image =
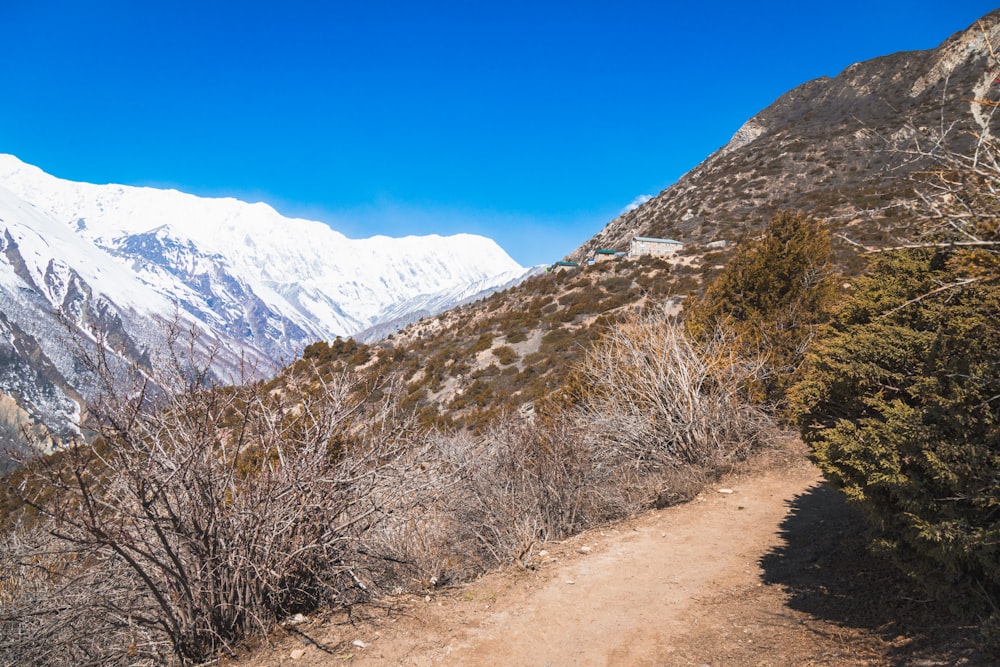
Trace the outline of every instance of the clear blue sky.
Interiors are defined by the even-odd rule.
[[[493,237],[524,265],[554,261],[591,236],[639,195],[657,193],[726,142],[744,121],[788,89],[815,77],[835,74],[854,62],[902,50],[930,49],[995,7],[989,2],[962,0],[813,3],[661,2],[634,0],[559,2],[533,1],[229,0],[0,0],[0,148],[61,178],[170,187],[197,194],[267,201],[284,214],[323,220],[348,235],[475,232]]]

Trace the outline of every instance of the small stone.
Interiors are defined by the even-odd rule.
[[[362,641],[360,640],[354,640],[352,643],[353,646],[360,648],[366,648],[367,645]]]
[[[537,554],[540,558],[544,558],[548,556],[549,552],[548,551],[543,549],[538,551]]]
[[[578,550],[579,553],[583,554],[587,554],[591,552],[592,551],[592,547],[588,546],[581,546]]]
[[[733,489],[725,488],[721,488],[717,490],[717,492],[723,494],[730,494],[734,493]]]
[[[572,585],[575,584],[575,581],[573,580],[567,580],[564,582],[568,585]]]
[[[296,649],[290,652],[290,656],[291,660],[296,661],[301,659],[305,655],[305,651],[302,649]]]
[[[425,596],[424,600],[426,603],[430,603],[432,601],[431,596],[427,595],[428,596]]]
[[[296,613],[296,614],[286,621],[286,625],[292,626],[297,625],[304,623],[308,621],[307,617],[300,613]]]

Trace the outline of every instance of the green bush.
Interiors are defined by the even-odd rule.
[[[605,279],[601,284],[601,287],[606,291],[610,293],[623,293],[628,291],[632,286],[632,280],[630,277],[622,276],[616,276]]]
[[[557,328],[549,331],[541,338],[541,351],[549,353],[562,350],[568,347],[573,343],[574,339],[573,333],[569,329],[561,328]]]
[[[808,358],[804,379],[790,392],[798,423],[827,477],[865,511],[882,533],[880,541],[904,568],[933,589],[987,610],[1000,604],[1000,310],[1000,289],[995,278],[971,280],[957,273],[960,256],[925,250],[880,257],[868,275],[855,283],[856,290]]]
[[[479,336],[479,337],[470,349],[470,354],[475,354],[487,350],[492,346],[493,338],[492,334],[484,333]]]
[[[518,329],[508,334],[507,338],[507,342],[511,344],[522,342],[527,340],[527,335],[524,330]]]
[[[816,326],[828,320],[836,296],[835,275],[832,268],[830,235],[820,224],[799,213],[784,212],[773,216],[760,238],[741,244],[718,278],[711,283],[700,301],[685,305],[687,325],[697,338],[707,341],[721,328],[730,330],[737,335],[739,351],[747,356],[762,354],[768,374],[759,389],[761,398],[776,402],[782,401]]]

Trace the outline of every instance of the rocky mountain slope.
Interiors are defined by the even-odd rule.
[[[73,232],[0,186],[0,362],[0,391],[13,405],[4,418],[3,445],[19,442],[20,428],[26,424],[42,424],[42,442],[51,445],[51,440],[69,437],[75,432],[82,408],[81,395],[89,393],[94,383],[81,359],[81,352],[93,349],[96,328],[105,333],[108,342],[135,359],[163,344],[164,336],[176,310],[168,299],[149,290],[131,272],[116,263],[95,246],[80,242]],[[219,369],[235,367],[241,352],[252,354],[252,350],[230,340],[219,360]],[[190,326],[195,320],[177,312],[178,326]]]
[[[406,404],[415,406],[429,422],[478,427],[499,413],[528,413],[562,388],[574,363],[608,321],[629,310],[665,300],[677,305],[698,294],[720,269],[740,240],[759,231],[778,209],[798,210],[823,222],[833,233],[840,269],[848,275],[862,265],[858,244],[892,244],[905,239],[915,211],[922,170],[932,163],[931,150],[971,151],[972,132],[999,132],[993,112],[1000,97],[1000,82],[994,50],[1000,49],[1000,9],[929,51],[900,53],[853,65],[835,78],[823,78],[800,85],[749,120],[730,142],[655,198],[618,217],[571,255],[581,268],[538,276],[513,289],[414,325],[358,356],[363,368],[402,373]],[[669,260],[616,260],[588,265],[583,262],[598,249],[627,250],[633,236],[673,237],[685,243],[683,251]],[[314,348],[317,358],[336,359],[350,367],[352,351],[341,355]]]
[[[929,149],[940,144],[955,151],[969,151],[972,133],[995,130],[991,104],[1000,98],[994,50],[1000,47],[999,9],[932,50],[894,54],[851,66],[834,78],[820,78],[797,87],[746,122],[730,142],[658,196],[615,219],[571,256],[582,261],[598,248],[626,249],[633,235],[672,237],[686,243],[679,261],[663,265],[620,262],[581,268],[576,274],[542,275],[521,283],[524,272],[489,241],[472,237],[348,240],[316,222],[284,219],[266,205],[206,199],[152,189],[72,184],[51,177],[8,156],[0,158],[0,182],[13,196],[129,270],[130,279],[117,281],[123,288],[136,282],[177,307],[181,316],[208,327],[229,350],[247,349],[271,358],[289,359],[315,341],[351,336],[370,342],[396,332],[393,338],[359,354],[314,346],[313,357],[379,371],[402,371],[405,401],[432,422],[476,424],[501,411],[526,410],[560,386],[573,359],[613,313],[643,303],[697,293],[731,250],[706,247],[711,241],[737,241],[759,229],[777,209],[796,209],[825,221],[838,236],[860,244],[889,243],[905,237]],[[18,312],[50,310],[65,296],[11,280],[8,292],[33,301]],[[41,346],[32,334],[7,333],[12,359],[49,359],[26,351]],[[94,314],[136,329],[135,320],[108,304],[133,303],[122,298],[94,302]],[[36,363],[34,373],[72,387],[67,364]],[[499,286],[519,283],[518,287],[432,319],[428,316],[456,303],[483,298]],[[837,243],[842,265],[848,273],[856,264],[856,246],[843,239]],[[31,316],[10,317],[11,306],[0,326],[24,328]],[[60,271],[38,268],[36,281],[57,280]],[[123,334],[138,351],[149,347],[140,334]],[[9,274],[17,276],[18,261],[8,246]],[[73,410],[69,402],[54,400],[50,411]],[[156,326],[146,322],[137,328],[148,332]],[[424,321],[399,330],[416,317]]]
[[[898,53],[851,65],[834,78],[820,77],[789,91],[745,123],[729,142],[653,199],[613,220],[572,255],[576,260],[599,248],[627,249],[633,235],[676,238],[690,244],[702,244],[716,240],[734,240],[759,228],[778,209],[797,209],[829,222],[834,229],[861,243],[884,242],[904,233],[920,169],[929,163],[915,154],[931,149],[938,141],[959,152],[970,148],[970,132],[995,130],[999,121],[993,118],[989,104],[1000,99],[994,50],[1000,47],[1000,13],[998,9],[932,50]]]
[[[264,369],[295,358],[309,343],[369,331],[369,338],[516,282],[529,274],[490,239],[471,235],[349,239],[318,222],[284,218],[266,204],[249,204],[230,199],[205,199],[174,191],[72,182],[55,178],[10,156],[0,156],[0,355],[0,396],[10,396],[20,411],[4,420],[3,438],[17,440],[21,423],[45,424],[56,439],[72,434],[91,383],[75,347],[95,344],[94,330],[101,330],[116,349],[141,362],[164,347],[165,332],[173,324],[183,330],[199,329],[204,349],[216,348],[215,371],[223,377],[236,375],[242,358]]]

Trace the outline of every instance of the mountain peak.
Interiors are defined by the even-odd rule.
[[[401,326],[413,318],[437,313],[474,295],[484,295],[517,281],[527,273],[492,240],[476,235],[348,238],[320,222],[282,216],[268,204],[243,202],[232,198],[203,198],[177,191],[112,184],[96,185],[59,179],[10,155],[0,155],[0,354],[11,360],[9,372],[0,372],[0,393],[17,397],[28,414],[65,434],[72,426],[77,394],[87,397],[86,379],[79,372],[79,362],[63,343],[69,325],[82,340],[92,339],[91,325],[109,329],[121,351],[137,360],[162,347],[169,324],[202,330],[205,348],[218,347],[218,372],[223,376],[239,367],[241,357],[267,365],[290,361],[312,342],[386,329],[382,324]]]
[[[999,133],[1000,116],[990,118],[986,107],[1000,103],[1000,89],[995,74],[1000,46],[1000,10],[995,10],[931,50],[899,52],[850,65],[836,76],[812,79],[786,92],[743,124],[726,144],[650,201],[618,217],[570,256],[578,260],[599,248],[626,249],[632,236],[672,237],[696,246],[719,240],[733,241],[761,227],[778,209],[799,209],[839,226],[869,219],[873,236],[904,222],[913,187],[910,177],[917,165],[906,153],[917,134],[941,133],[944,118],[948,136],[937,138],[956,148],[973,132]]]
[[[8,155],[0,158],[0,184],[53,219],[71,227],[74,233],[116,257],[123,265],[138,267],[140,277],[155,289],[176,298],[185,291],[185,284],[166,284],[160,279],[169,273],[185,281],[196,275],[220,277],[220,271],[255,294],[266,295],[269,309],[296,320],[298,325],[319,339],[353,334],[378,322],[379,312],[420,295],[434,293],[523,269],[490,239],[472,235],[410,237],[399,239],[384,237],[352,240],[321,222],[283,216],[266,203],[248,203],[232,198],[204,198],[172,190],[111,184],[99,185],[61,180]],[[198,257],[186,257],[187,266],[177,266],[176,248],[189,247]],[[309,303],[290,301],[283,295],[298,285],[298,297],[309,293]],[[170,245],[173,251],[153,250],[153,242]],[[285,356],[293,350],[282,344]]]

